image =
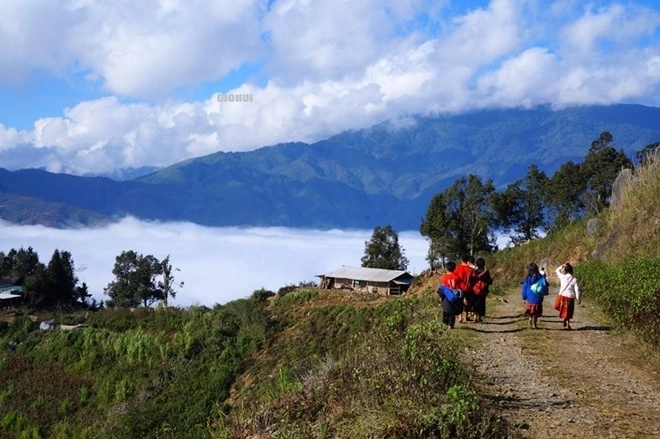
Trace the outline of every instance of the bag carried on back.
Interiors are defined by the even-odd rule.
[[[438,294],[442,297],[446,298],[446,300],[452,303],[462,301],[463,297],[463,292],[459,289],[452,289],[442,284],[438,289]]]
[[[443,299],[442,306],[444,312],[452,314],[457,315],[463,312],[463,303],[464,293],[459,289],[452,289],[442,284],[437,291],[439,296]]]
[[[541,276],[541,277],[538,281],[533,284],[532,284],[530,288],[533,293],[540,296],[544,296],[549,294],[549,284],[545,276]]]
[[[490,285],[493,283],[493,280],[488,271],[489,270],[485,270],[480,273],[478,273],[477,280],[474,284],[472,289],[475,295],[480,296],[487,293]]]

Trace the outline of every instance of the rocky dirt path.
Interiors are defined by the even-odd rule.
[[[615,331],[589,302],[577,306],[572,331],[563,330],[561,322],[552,308],[553,294],[546,298],[544,316],[539,321],[540,330],[529,329],[518,291],[512,291],[505,297],[489,297],[487,318],[484,323],[457,323],[456,335],[468,340],[469,347],[462,352],[467,361],[475,365],[481,390],[503,416],[519,427],[525,436],[531,438],[660,438],[660,373],[657,360],[657,352],[644,352]]]

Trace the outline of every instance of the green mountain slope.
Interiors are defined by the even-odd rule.
[[[608,107],[585,107],[553,111],[548,108],[524,110],[493,110],[457,116],[417,117],[405,122],[387,122],[368,129],[343,133],[313,144],[293,143],[281,144],[241,153],[217,153],[179,163],[152,174],[128,181],[49,174],[41,171],[0,172],[0,192],[65,204],[112,217],[130,214],[144,219],[181,220],[214,226],[276,226],[334,228],[368,228],[387,223],[398,229],[417,229],[431,198],[461,176],[473,173],[502,187],[523,176],[532,163],[550,175],[565,161],[583,159],[592,141],[606,130],[614,134],[614,144],[631,154],[660,139],[660,109],[635,105],[616,105]],[[27,222],[15,212],[0,211],[0,217]],[[31,222],[38,221],[38,212],[33,212]]]

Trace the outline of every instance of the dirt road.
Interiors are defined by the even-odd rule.
[[[540,330],[529,329],[519,291],[512,291],[505,297],[489,297],[487,318],[484,323],[457,323],[456,335],[467,339],[470,347],[463,352],[466,360],[475,365],[482,391],[502,415],[519,427],[525,436],[532,438],[660,438],[660,373],[657,360],[658,353],[638,347],[616,331],[588,300],[577,306],[571,332],[564,329],[552,306],[553,293],[545,301],[544,317],[539,320]]]

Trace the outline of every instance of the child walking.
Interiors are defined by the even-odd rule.
[[[543,297],[548,294],[547,281],[544,275],[541,274],[536,263],[530,263],[527,268],[527,275],[523,282],[521,292],[522,299],[526,304],[526,309],[525,313],[529,318],[529,328],[538,329],[537,320],[543,313]]]
[[[489,292],[489,288],[493,281],[489,271],[485,266],[485,260],[479,257],[476,261],[476,268],[475,272],[477,276],[477,280],[473,288],[473,311],[475,316],[474,321],[476,323],[482,322],[484,317],[486,314],[486,298]]]
[[[573,274],[573,268],[570,263],[566,263],[556,269],[556,273],[560,281],[560,289],[557,312],[559,310],[559,316],[562,320],[564,329],[571,330],[570,321],[573,318],[575,305],[575,300],[579,304],[581,303],[580,290],[576,279]]]
[[[444,274],[437,292],[441,299],[441,304],[443,312],[443,323],[451,329],[455,327],[456,316],[461,314],[463,311],[463,292],[458,287],[459,280],[454,272],[456,268],[456,264],[450,261],[446,265],[447,273]]]

